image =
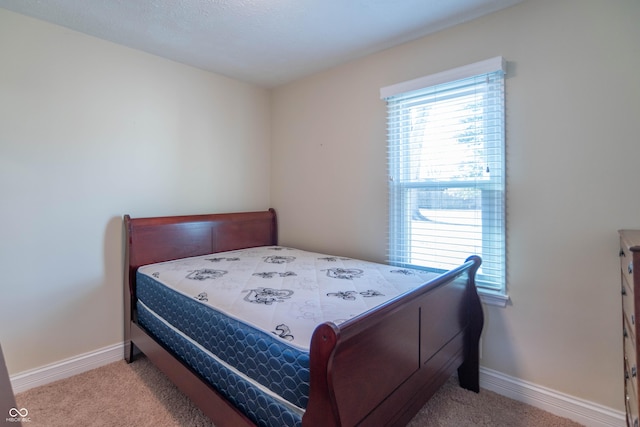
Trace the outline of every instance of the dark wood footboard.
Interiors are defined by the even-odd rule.
[[[461,266],[412,291],[337,326],[331,323],[321,324],[313,334],[310,353],[311,375],[308,407],[303,417],[303,426],[405,425],[457,368],[461,386],[475,391],[479,390],[478,344],[483,324],[482,310],[475,286],[475,274],[480,265],[480,258],[472,256]],[[125,359],[130,363],[138,352],[142,352],[182,390],[218,427],[252,425],[251,421],[204,380],[137,324],[135,271],[142,265],[175,259],[243,248],[277,244],[277,226],[275,210],[261,212],[133,219],[125,215],[125,270],[124,274],[125,324]]]
[[[449,377],[459,368],[460,383],[466,388],[479,392],[478,365],[478,344],[483,323],[483,317],[479,299],[475,287],[475,274],[480,264],[480,258],[473,256],[463,265],[427,284],[363,315],[348,321],[338,327],[330,323],[321,324],[314,333],[311,345],[312,370],[310,400],[302,423],[309,426],[405,425]]]

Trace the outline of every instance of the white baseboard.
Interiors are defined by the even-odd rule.
[[[589,427],[626,427],[625,413],[591,402],[577,398],[503,374],[497,371],[480,367],[480,387],[544,410],[551,413],[574,421]]]
[[[580,399],[522,380],[501,373],[490,369],[480,367],[480,386],[485,389],[544,410],[553,414],[570,419],[589,427],[622,427],[626,425],[624,412],[614,410],[595,403]],[[124,343],[106,347],[52,364],[20,373],[10,377],[13,390],[15,394],[62,379],[66,378],[124,359]]]
[[[124,359],[124,344],[120,343],[67,359],[35,369],[19,373],[10,377],[11,382],[14,394],[20,393],[32,388],[40,386],[62,379],[66,378]]]

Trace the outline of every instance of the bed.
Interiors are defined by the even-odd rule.
[[[227,317],[225,309],[206,310],[203,301],[214,300],[219,277],[226,276],[231,264],[245,263],[245,270],[255,271],[255,266],[247,264],[251,258],[273,261],[268,270],[254,272],[252,280],[272,279],[295,286],[303,280],[285,264],[299,256],[297,249],[278,246],[276,212],[271,209],[258,212],[143,218],[124,217],[125,244],[124,293],[125,360],[132,363],[141,352],[203,411],[218,426],[291,425],[316,426],[405,425],[427,401],[456,371],[461,387],[479,392],[479,341],[483,325],[483,313],[475,285],[475,275],[481,263],[480,257],[470,256],[463,265],[441,274],[435,274],[416,287],[398,286],[397,292],[380,304],[371,303],[353,316],[316,324],[307,335],[292,333],[284,322],[271,331],[262,331],[234,316]],[[339,268],[319,267],[324,274],[355,287],[353,277],[369,267],[382,271],[373,274],[414,273],[409,271],[347,258],[312,254],[321,263],[339,262]],[[243,291],[242,303],[260,302],[270,310],[289,298],[290,291],[253,284]],[[340,297],[331,301],[363,299],[389,292],[353,290],[320,292],[322,297]],[[182,268],[188,270],[192,280],[187,285],[188,291],[165,288],[162,280]],[[217,264],[210,268],[193,268],[195,261]],[[194,316],[210,316],[212,321],[223,322],[213,326]],[[204,338],[192,338],[191,333],[196,329]],[[208,281],[208,293],[198,288]],[[235,359],[244,359],[240,368],[233,363]],[[273,258],[264,251],[279,251]],[[298,337],[299,344],[293,345],[293,334]]]

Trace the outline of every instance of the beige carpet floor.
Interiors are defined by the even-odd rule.
[[[160,427],[212,427],[211,422],[146,359],[142,358],[131,364],[126,364],[123,360],[79,375],[20,393],[16,397],[18,408],[27,408],[29,420],[23,427],[66,427],[70,426],[95,427],[111,426]],[[462,389],[451,378],[422,409],[410,423],[409,427],[450,427],[493,426],[518,427],[522,426],[573,427],[580,425],[486,390],[478,394]]]

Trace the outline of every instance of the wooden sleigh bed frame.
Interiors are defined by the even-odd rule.
[[[483,313],[475,285],[475,275],[481,261],[478,256],[471,256],[466,263],[427,283],[339,326],[329,322],[319,325],[313,335],[310,348],[310,386],[308,406],[302,420],[303,426],[405,425],[457,369],[460,386],[479,392],[479,340],[483,325]],[[275,210],[266,211],[223,214],[146,218],[124,217],[125,235],[124,306],[125,358],[130,363],[140,351],[204,412],[218,426],[253,426],[253,422],[136,322],[136,269],[143,265],[170,260],[244,248],[277,244],[277,224]]]

